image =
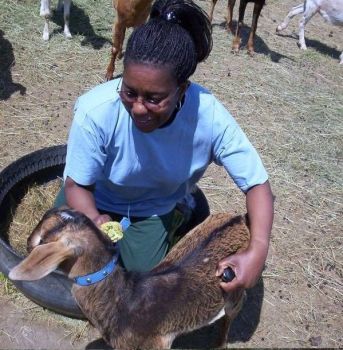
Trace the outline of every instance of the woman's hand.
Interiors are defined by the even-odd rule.
[[[99,215],[94,218],[93,217],[93,222],[99,227],[103,224],[112,220],[110,216],[106,214],[101,214]]]
[[[65,182],[65,195],[67,203],[69,206],[81,212],[90,218],[98,227],[102,224],[111,220],[110,215],[101,215],[96,207],[93,193],[94,189],[94,185],[92,186],[82,186],[78,184],[68,176]]]
[[[252,288],[256,283],[261,275],[268,252],[270,234],[273,220],[273,197],[270,186],[268,181],[263,184],[255,186],[248,191],[246,197],[246,203],[249,220],[249,228],[251,236],[249,245],[247,249],[230,256],[219,262],[216,275],[221,276],[225,268],[231,267],[235,273],[236,277],[230,282],[225,283],[221,281],[220,286],[227,292],[240,288]]]
[[[236,276],[231,282],[220,282],[220,285],[225,292],[230,292],[240,288],[244,288],[244,289],[253,287],[257,282],[261,275],[264,265],[265,260],[267,253],[267,247],[256,247],[254,248],[250,247],[243,251],[237,253],[226,258],[222,260],[218,263],[218,267],[216,273],[217,276],[221,276],[223,273],[225,268],[230,267],[234,272]]]

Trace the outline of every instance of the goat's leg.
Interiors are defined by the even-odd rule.
[[[263,3],[258,1],[256,1],[254,6],[252,22],[251,28],[249,36],[247,45],[248,53],[251,56],[253,56],[254,52],[254,44],[255,36],[257,28],[257,25],[260,14],[263,7]]]
[[[71,0],[64,0],[64,34],[67,39],[71,38],[72,36],[70,32],[69,26],[70,10],[71,4]]]
[[[297,6],[293,7],[284,19],[283,22],[278,25],[276,29],[276,32],[279,32],[285,29],[288,25],[291,19],[295,16],[299,14],[304,12],[304,4],[300,4]]]
[[[226,348],[227,343],[227,339],[232,322],[237,316],[241,310],[246,298],[246,293],[242,288],[231,293],[226,301],[225,310],[225,316],[221,320],[222,323],[219,332],[219,348]]]
[[[305,27],[306,25],[313,16],[317,13],[319,9],[318,8],[315,3],[309,2],[305,2],[304,8],[304,12],[299,24],[299,47],[304,50],[308,49],[307,48],[305,41],[305,37],[304,35],[305,31]]]
[[[343,64],[343,51],[339,57],[340,59],[340,64]]]
[[[239,12],[239,16],[235,34],[232,45],[232,50],[234,53],[238,53],[239,51],[241,39],[240,37],[241,29],[243,25],[244,16],[247,3],[247,0],[242,0],[240,1]]]
[[[235,4],[236,0],[228,0],[228,6],[227,23],[227,29],[230,30],[231,33],[234,34],[233,21],[233,11]]]
[[[40,11],[40,16],[44,17],[45,21],[44,27],[43,30],[43,36],[42,36],[45,41],[49,40],[49,28],[50,10],[50,0],[41,0]]]
[[[214,9],[217,2],[217,0],[212,0],[211,7],[210,6],[209,17],[211,23],[213,19],[213,17]]]
[[[105,77],[106,81],[113,79],[113,75],[115,68],[115,61],[117,57],[117,55],[120,59],[122,55],[122,48],[125,36],[126,28],[126,27],[123,23],[118,20],[117,21],[113,27],[113,42],[111,50],[111,57],[107,70]]]
[[[216,348],[223,349],[221,348],[225,349],[227,346],[227,339],[230,327],[232,320],[226,313],[218,322],[220,322],[220,324],[218,326],[218,331],[217,342],[215,345]]]
[[[161,335],[155,336],[150,336],[145,339],[145,341],[140,344],[140,348],[143,349],[170,349],[174,340],[176,336],[175,332],[172,334]]]
[[[58,0],[57,9],[57,11],[62,12],[64,9],[64,1],[62,0]]]

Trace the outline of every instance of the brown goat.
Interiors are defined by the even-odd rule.
[[[240,47],[241,39],[240,35],[243,24],[244,16],[246,7],[248,2],[253,2],[254,4],[252,23],[248,41],[247,45],[248,53],[252,56],[254,53],[254,41],[257,28],[258,19],[260,15],[262,9],[265,3],[265,0],[240,0],[239,11],[239,16],[237,25],[235,31],[232,24],[233,14],[233,10],[236,0],[228,0],[228,6],[227,27],[234,35],[232,46],[232,51],[238,54]],[[211,9],[210,7],[209,16],[211,22],[212,22],[213,16],[214,8],[218,0],[212,0]]]
[[[146,273],[126,272],[119,266],[102,281],[88,286],[73,284],[72,293],[84,314],[100,332],[107,343],[116,349],[159,348],[170,348],[175,337],[182,333],[188,332],[209,324],[225,315],[219,341],[221,346],[225,345],[226,338],[230,324],[240,310],[244,299],[244,290],[239,290],[233,293],[226,293],[219,287],[220,278],[215,275],[217,264],[220,260],[248,246],[250,236],[245,217],[226,214],[210,215],[202,224],[196,227],[177,243],[164,260],[151,271]],[[14,280],[38,280],[59,267],[72,279],[100,270],[110,261],[113,254],[113,243],[84,215],[71,209],[61,208],[48,211],[28,239],[28,249],[30,253],[22,262],[10,271],[9,277]]]
[[[113,0],[113,6],[116,11],[116,20],[113,25],[112,32],[112,39],[111,58],[107,70],[105,77],[107,81],[113,79],[113,75],[115,68],[115,61],[118,56],[119,60],[122,56],[122,52],[126,29],[132,27],[136,27],[140,25],[144,24],[148,17],[150,12],[153,0]]]

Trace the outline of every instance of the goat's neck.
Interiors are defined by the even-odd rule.
[[[77,258],[70,270],[68,274],[69,278],[73,279],[78,276],[82,276],[96,272],[103,268],[107,264],[108,264],[113,257],[114,252],[112,253],[104,247],[92,247],[92,249],[86,248],[88,249],[81,256]]]

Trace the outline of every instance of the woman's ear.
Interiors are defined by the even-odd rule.
[[[178,100],[182,100],[184,96],[185,92],[186,92],[190,84],[190,81],[187,80],[187,81],[181,84],[180,85],[179,92],[180,90],[180,96],[179,94],[180,99]]]

